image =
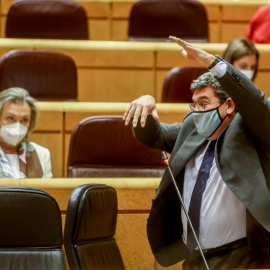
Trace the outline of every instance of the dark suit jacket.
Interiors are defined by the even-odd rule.
[[[247,235],[250,248],[257,252],[270,254],[269,250],[270,214],[270,195],[269,191],[270,179],[270,106],[263,93],[244,75],[228,63],[227,72],[222,78],[218,79],[223,88],[231,97],[236,105],[237,114],[228,128],[218,137],[215,153],[216,164],[223,180],[232,191],[247,208]],[[158,262],[164,266],[170,266],[184,259],[189,252],[182,240],[181,206],[173,185],[168,171],[166,170],[156,193],[148,221],[147,228],[148,238],[153,252]],[[192,113],[189,113],[181,124],[177,123],[171,125],[160,123],[149,116],[145,128],[138,127],[133,130],[136,139],[151,147],[162,149],[171,154],[170,165],[181,192],[183,188],[183,177],[186,164],[203,145],[205,138],[198,134],[193,120]]]

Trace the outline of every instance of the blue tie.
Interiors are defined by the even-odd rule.
[[[191,222],[196,233],[198,240],[199,238],[200,213],[201,207],[202,197],[206,187],[207,181],[208,180],[214,157],[214,153],[215,145],[216,141],[211,141],[205,153],[202,163],[200,167],[195,185],[192,194],[188,212]],[[196,241],[189,223],[188,222],[187,231],[187,246],[190,251],[194,250],[198,246]]]

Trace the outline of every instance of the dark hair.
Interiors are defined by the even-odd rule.
[[[249,40],[245,38],[236,38],[231,41],[224,52],[222,58],[226,61],[231,64],[235,61],[247,55],[255,55],[256,57],[256,65],[253,78],[252,77],[252,82],[255,78],[257,73],[258,68],[259,54],[259,53],[254,44]]]
[[[192,83],[190,89],[192,92],[192,94],[195,90],[204,88],[208,86],[213,88],[215,92],[215,93],[219,98],[221,100],[225,100],[230,97],[229,96],[222,88],[218,81],[216,80],[214,76],[211,72],[207,72],[200,76],[195,80],[194,79]]]

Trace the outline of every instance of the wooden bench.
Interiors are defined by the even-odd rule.
[[[247,25],[257,8],[261,6],[270,3],[266,0],[204,0],[200,0],[204,5],[207,12],[209,23],[210,42],[228,42],[234,38],[244,36]],[[138,0],[78,0],[84,7],[87,13],[89,25],[89,36],[91,40],[97,40],[126,41],[127,39],[128,28],[130,12],[132,7]],[[5,31],[6,19],[9,8],[13,1],[14,0],[1,0],[1,18],[0,37],[5,37]]]
[[[0,39],[0,56],[13,49],[34,49],[55,51],[64,53],[72,57],[76,63],[78,74],[78,95],[79,101],[88,102],[129,102],[144,94],[149,94],[154,96],[160,103],[162,92],[162,88],[165,77],[170,69],[176,66],[188,66],[192,65],[182,56],[180,47],[174,43],[137,42],[75,41],[51,40],[19,39]],[[270,91],[269,87],[270,83],[270,45],[265,45],[259,44],[257,47],[260,53],[259,73],[255,82],[264,93],[269,97]],[[202,43],[196,45],[209,53],[222,55],[222,54],[228,44],[223,43]]]

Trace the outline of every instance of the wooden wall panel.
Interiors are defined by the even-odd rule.
[[[63,133],[63,113],[62,106],[59,106],[60,110],[57,112],[55,112],[54,106],[49,105],[47,108],[43,108],[46,106],[46,102],[38,102],[37,105],[38,108],[41,113],[39,115],[38,122],[36,127],[35,130],[42,131],[50,131]],[[57,103],[54,105],[58,105]]]
[[[118,19],[127,19],[128,21],[130,14],[131,10],[133,6],[136,1],[130,1],[126,0],[128,1],[116,1],[112,2],[112,17]]]
[[[214,43],[218,43],[220,40],[220,26],[218,22],[210,22],[209,25],[209,42]]]
[[[60,134],[35,132],[29,136],[29,141],[35,142],[36,143],[44,147],[49,149],[51,156],[52,167],[53,177],[60,178],[58,177],[63,177],[63,134],[58,133]]]
[[[112,25],[112,40],[115,41],[127,41],[128,35],[128,29],[129,25],[127,20],[123,20],[119,19],[117,20],[113,20]]]
[[[0,20],[0,38],[4,38],[5,36],[5,32],[6,18],[5,17],[1,17]]]
[[[164,70],[157,70],[156,73],[156,86],[157,90],[156,95],[156,101],[158,102],[162,102],[162,95],[164,82],[167,75],[169,71],[168,69]]]
[[[143,270],[154,269],[154,258],[152,254],[150,246],[147,239],[146,232],[146,223],[148,214],[118,214],[117,227],[115,238],[119,247],[126,269]]]
[[[226,21],[235,22],[249,22],[250,19],[256,11],[259,6],[258,4],[256,5],[252,4],[248,4],[247,1],[245,3],[241,4],[241,2],[234,2],[234,4],[233,1],[230,3],[228,2],[223,4],[222,7],[222,22],[228,22]]]
[[[109,102],[124,102],[131,101],[142,95],[147,91],[151,95],[155,96],[154,76],[154,72],[151,70],[132,70],[114,69],[110,70],[106,69],[100,70],[79,70],[79,85],[81,90],[78,97],[79,101],[90,101],[92,100],[98,102],[106,101]]]
[[[152,198],[153,198],[155,194],[155,190],[139,189],[131,189],[133,190],[127,189],[121,189],[117,191],[118,201],[118,210],[122,213],[126,213],[129,211],[146,211],[146,212],[150,211],[152,204]]]
[[[246,23],[236,22],[238,23],[228,22],[224,22],[222,25],[222,30],[221,28],[222,33],[222,37],[221,42],[224,43],[229,43],[232,39],[237,38],[244,37],[246,31],[247,25]]]
[[[111,40],[111,38],[110,27],[111,23],[109,19],[91,19],[88,25],[89,33],[89,39],[91,40],[106,41]]]
[[[71,134],[71,132],[67,132],[69,133],[65,133],[64,140],[64,151],[63,155],[64,161],[64,170],[63,177],[67,177],[67,165],[68,161],[69,149]]]
[[[202,2],[206,9],[210,26],[210,42],[227,42],[231,39],[236,37],[243,36],[243,28],[245,28],[257,8],[263,5],[268,4],[267,0],[240,0],[236,1],[230,0],[199,0]],[[127,40],[127,32],[131,8],[138,0],[77,0],[82,4],[86,11],[89,23],[89,34],[91,40],[108,40],[123,41]],[[1,19],[2,23],[0,36],[4,38],[4,31],[6,23],[6,16],[9,8],[13,1],[14,0],[1,0]],[[233,32],[229,32],[226,27],[222,31],[222,23],[238,23],[240,22],[244,25],[240,27],[233,28]]]
[[[195,64],[193,64],[187,60],[182,56],[180,47],[175,44],[168,44],[162,46],[161,44],[157,44],[156,47],[156,65],[158,69],[171,69],[172,67],[179,66],[191,66]],[[210,43],[206,44],[202,43],[197,43],[196,46],[208,52],[208,53],[222,55],[223,52],[227,46],[227,44],[214,44]]]
[[[87,14],[87,17],[90,18],[109,18],[111,13],[111,3],[108,1],[78,1],[84,8]]]

